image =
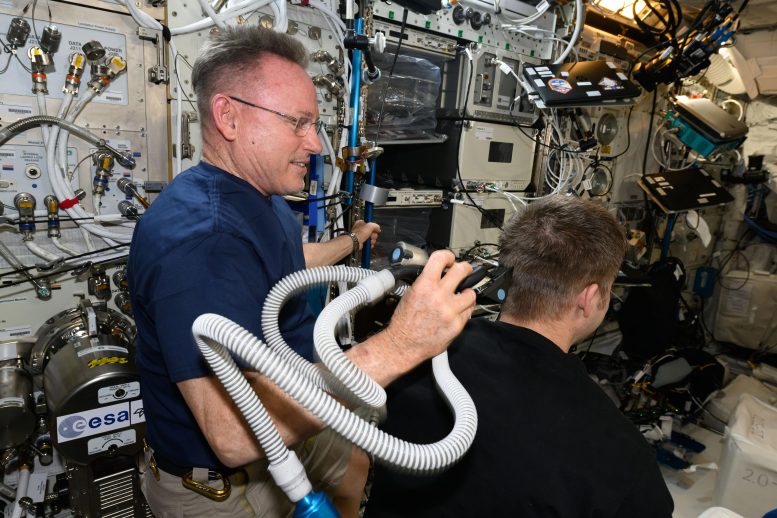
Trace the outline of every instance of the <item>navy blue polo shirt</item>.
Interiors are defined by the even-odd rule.
[[[159,455],[182,467],[223,468],[210,448],[176,385],[180,381],[213,375],[192,338],[192,322],[202,313],[215,313],[229,318],[261,338],[260,316],[265,297],[274,284],[288,274],[304,269],[300,226],[282,198],[264,196],[247,182],[212,165],[202,162],[177,176],[140,219],[134,232],[128,264],[130,294],[138,332],[136,353],[147,425],[147,440]],[[284,339],[302,356],[311,359],[314,318],[303,294],[288,301],[281,314],[280,325]]]

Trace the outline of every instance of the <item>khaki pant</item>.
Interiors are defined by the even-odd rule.
[[[198,517],[209,518],[251,516],[272,518],[292,516],[293,505],[288,498],[276,485],[267,471],[267,462],[263,460],[246,465],[243,470],[230,476],[231,494],[227,499],[221,502],[214,501],[184,487],[180,478],[159,470],[160,480],[156,480],[150,469],[146,468],[141,481],[142,490],[155,517],[160,518],[181,518]],[[295,449],[306,470],[315,490],[327,490],[337,486],[346,470],[351,454],[352,445],[332,431],[327,429]]]

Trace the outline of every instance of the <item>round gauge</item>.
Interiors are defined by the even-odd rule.
[[[612,187],[612,175],[610,170],[604,166],[600,164],[592,171],[590,178],[590,187],[589,192],[591,196],[604,196],[608,194]]]
[[[286,33],[290,35],[294,35],[298,33],[299,27],[298,23],[292,20],[289,20],[287,29]]]
[[[597,139],[601,145],[609,145],[616,137],[618,129],[618,122],[615,116],[610,113],[604,113],[599,119],[596,132]]]

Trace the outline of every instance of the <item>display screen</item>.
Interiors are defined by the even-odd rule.
[[[481,209],[481,218],[480,229],[499,228],[504,224],[505,213],[505,209]]]
[[[489,144],[488,162],[495,163],[511,163],[512,159],[513,143],[492,141]]]

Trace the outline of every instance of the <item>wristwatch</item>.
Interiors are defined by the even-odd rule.
[[[358,238],[354,232],[350,232],[349,235],[352,240],[353,244],[352,254],[355,255],[359,252],[360,247],[360,243],[358,239]]]

